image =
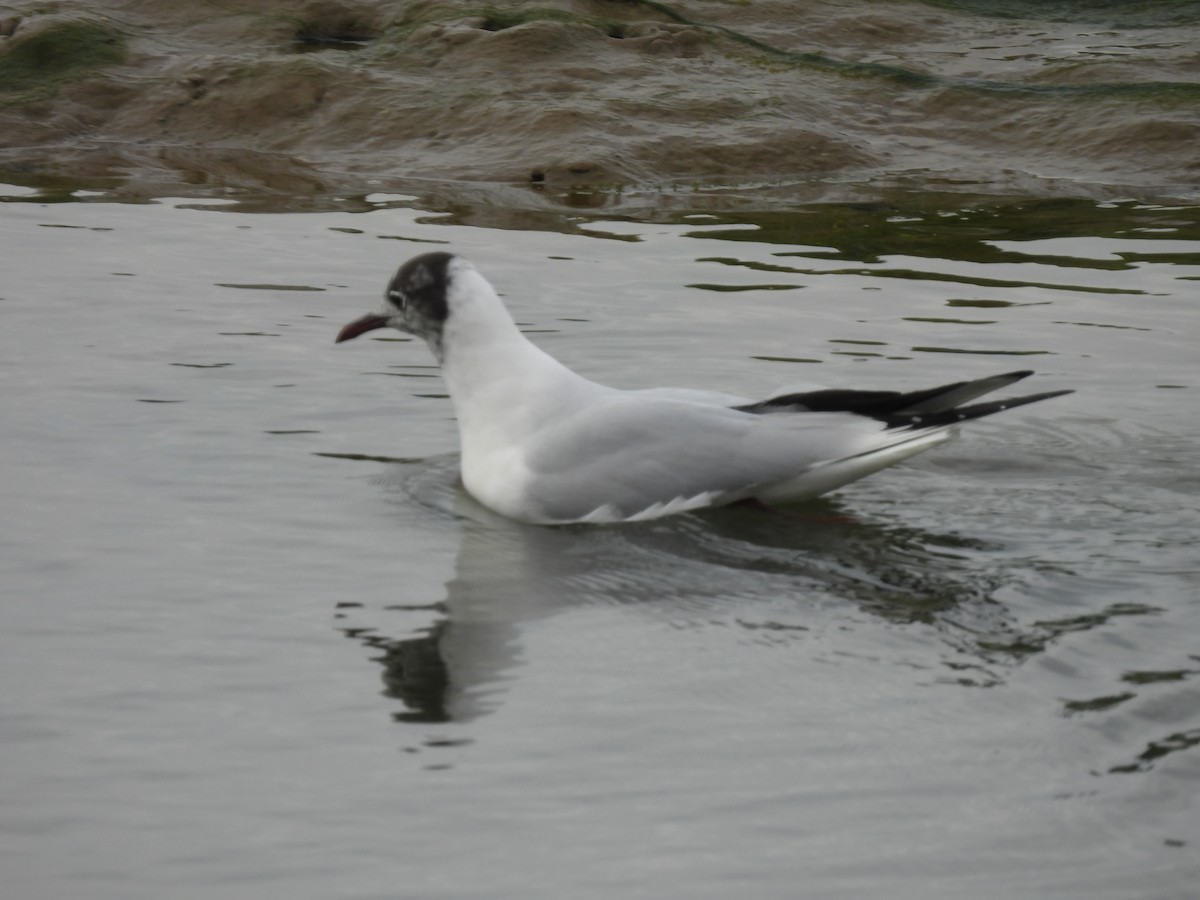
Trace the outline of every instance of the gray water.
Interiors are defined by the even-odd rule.
[[[13,898],[727,898],[1182,898],[1195,896],[1200,817],[1200,477],[1198,466],[1200,207],[898,195],[870,204],[805,206],[787,213],[682,217],[659,223],[577,217],[512,231],[468,226],[473,211],[432,212],[401,196],[346,198],[343,211],[249,213],[233,201],[162,200],[138,206],[9,186],[0,214],[5,260],[0,295],[0,490],[2,494],[0,870]],[[1030,390],[1077,389],[1076,394],[976,423],[957,442],[810,504],[774,511],[735,509],[619,527],[529,528],[493,518],[459,490],[453,415],[424,345],[396,337],[332,345],[338,326],[374,306],[394,266],[411,254],[442,247],[468,255],[497,286],[537,342],[583,374],[626,387],[676,383],[755,395],[785,384],[912,388],[1031,366]]]

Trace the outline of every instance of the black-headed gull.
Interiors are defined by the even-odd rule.
[[[823,494],[948,440],[959,422],[1068,393],[1061,390],[968,405],[970,401],[1032,374],[1020,371],[908,393],[841,389],[782,394],[757,402],[726,395],[686,389],[622,390],[598,384],[576,374],[533,344],[521,333],[494,289],[467,259],[445,252],[432,252],[405,261],[387,287],[383,308],[346,325],[335,338],[338,343],[386,326],[423,338],[440,364],[459,422],[463,486],[483,505],[511,519],[540,524],[634,521],[753,499],[768,504],[787,503]]]

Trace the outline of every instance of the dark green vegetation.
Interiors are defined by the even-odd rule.
[[[1131,3],[1126,0],[924,0],[928,5],[980,15],[1009,19],[1032,18],[1054,21],[1065,21],[1095,23],[1108,27],[1138,28],[1193,24],[1200,20],[1200,7],[1192,0],[1165,0]]]
[[[97,22],[78,20],[57,23],[23,37],[19,35],[11,41],[0,55],[0,105],[52,97],[64,85],[84,78],[96,70],[121,63],[126,53],[124,36],[113,29]]]

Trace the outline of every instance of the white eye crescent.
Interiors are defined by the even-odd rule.
[[[403,310],[406,305],[406,300],[403,292],[396,290],[390,290],[387,295],[388,299],[399,309]]]

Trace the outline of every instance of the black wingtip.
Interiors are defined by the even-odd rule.
[[[983,417],[1029,404],[1074,393],[1073,389],[1065,389],[1023,396],[990,401],[923,415],[897,415],[886,420],[888,428],[900,428],[915,430],[943,427]]]
[[[846,389],[828,389],[775,396],[766,400],[734,407],[741,411],[759,414],[782,412],[850,412],[887,422],[904,422],[916,417],[930,417],[959,408],[985,394],[1005,388],[1033,374],[1033,370],[1021,370],[967,381],[961,381],[932,388],[908,392]]]

